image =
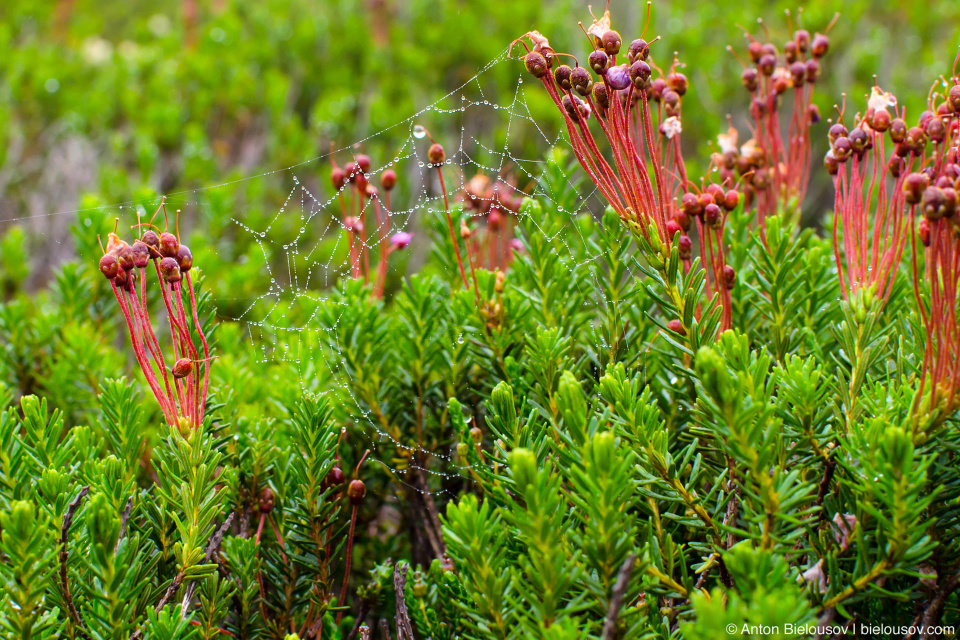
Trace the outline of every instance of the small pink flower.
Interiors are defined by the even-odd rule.
[[[405,232],[398,232],[392,236],[390,242],[394,249],[404,249],[411,243],[413,236],[411,233]]]
[[[511,249],[515,252],[521,252],[525,249],[522,242],[519,238],[515,238],[509,241],[509,245]]]

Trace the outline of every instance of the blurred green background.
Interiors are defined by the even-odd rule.
[[[474,82],[467,82],[486,64],[503,56],[511,41],[533,28],[548,36],[555,48],[584,56],[587,43],[577,23],[591,21],[585,1],[404,0],[181,0],[4,0],[0,12],[0,377],[21,393],[56,390],[52,402],[81,413],[102,374],[120,375],[129,363],[117,350],[120,334],[108,287],[96,277],[97,236],[111,229],[118,214],[129,227],[134,203],[152,211],[160,194],[171,194],[172,208],[184,208],[183,230],[223,318],[237,317],[285,271],[284,256],[268,251],[297,236],[300,219],[280,216],[295,174],[319,199],[330,198],[328,150],[361,141],[377,167],[387,163],[409,138],[409,125],[388,129],[465,83],[464,97],[503,105],[512,102],[523,67],[519,61],[501,60]],[[823,29],[839,10],[816,99],[824,115],[846,92],[852,113],[862,108],[874,74],[917,116],[932,82],[951,68],[960,38],[960,10],[956,3],[859,2],[812,2],[803,6],[801,23],[812,32]],[[794,3],[745,0],[736,3],[658,1],[647,36],[660,35],[653,57],[665,69],[676,50],[692,85],[684,104],[684,142],[690,166],[708,159],[710,145],[730,114],[742,126],[747,100],[739,81],[740,66],[724,47],[745,48],[744,27],[760,35],[763,17],[778,47],[790,36],[785,10],[798,14]],[[422,117],[435,138],[455,148],[463,133],[482,131],[495,141],[511,120],[482,109],[442,116],[431,112]],[[809,223],[832,204],[831,186],[819,169],[827,127],[816,130],[815,171],[806,209]],[[509,143],[512,155],[536,159],[546,152],[544,137],[529,121],[513,119]],[[641,2],[613,2],[613,24],[627,42],[642,32],[647,6]],[[529,81],[523,98],[546,137],[556,136],[556,114],[546,96]],[[420,188],[414,160],[407,160],[398,199]],[[254,229],[270,229],[271,247],[262,248],[234,219]],[[336,265],[337,247],[322,247],[312,260]],[[243,328],[226,324],[226,337],[239,341]],[[307,241],[318,242],[333,227],[327,222]],[[315,287],[329,287],[333,278],[317,278]],[[394,287],[405,265],[394,271]]]

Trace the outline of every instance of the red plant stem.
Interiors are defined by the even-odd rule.
[[[138,363],[154,394],[161,403],[161,397],[165,398],[160,387],[151,361],[144,346],[145,338],[143,329],[139,321],[139,314],[138,305],[134,304],[135,292],[135,285],[128,280],[123,290],[119,292],[119,300],[130,330],[133,347]],[[160,371],[162,375],[166,372]],[[124,295],[129,296],[129,300]]]
[[[358,217],[360,221],[360,251],[363,263],[363,273],[365,283],[369,284],[370,280],[369,265],[369,252],[366,239],[366,232],[364,196],[358,189]]]
[[[387,271],[387,257],[389,252],[386,239],[389,231],[384,225],[384,217],[382,214],[378,198],[374,197],[372,200],[376,214],[378,231],[377,235],[379,247],[379,264],[377,277],[374,283],[374,297],[378,298],[382,297],[385,283],[385,279]],[[385,225],[389,225],[388,218]]]
[[[645,135],[649,153],[654,169],[654,174],[657,187],[658,206],[655,210],[657,214],[655,220],[662,239],[665,235],[666,220],[664,213],[665,207],[664,200],[662,170],[659,158],[659,154],[654,151],[652,127],[648,101],[645,92],[641,94],[643,113],[643,122],[645,130]]]
[[[463,263],[450,212],[448,198],[445,186],[441,167],[437,166],[437,171],[440,188],[443,194],[446,218],[448,223],[448,228],[453,245],[463,285],[465,289],[469,289],[469,287],[464,268]]]
[[[154,378],[152,371],[139,345],[135,334],[134,327],[130,312],[122,295],[118,289],[114,280],[111,280],[111,285],[125,318],[133,346],[135,356],[152,390],[160,405],[165,418],[169,424],[175,424],[175,415],[172,415],[171,409],[167,407],[163,394],[160,390],[159,386]]]
[[[255,543],[259,548],[263,527],[265,522],[266,516],[266,512],[261,512],[259,521],[257,531],[255,538]]]
[[[236,637],[234,634],[227,630],[218,627],[214,629],[218,632],[218,633],[232,637]],[[203,626],[201,622],[194,620],[190,620],[189,623],[195,626]]]
[[[284,561],[287,562],[287,557],[284,551],[285,549],[285,544],[283,539],[281,535],[272,518],[268,514],[267,521],[270,525],[275,535],[276,540],[281,548],[281,555]]]
[[[154,359],[163,378],[166,393],[165,395],[170,407],[174,406],[175,399],[170,386],[168,372],[159,343],[151,324],[147,307],[145,275],[146,271],[143,267],[140,271],[141,285],[141,295],[137,299],[135,288],[131,290],[137,304],[133,307],[141,316],[140,321],[145,330],[146,337],[148,338],[147,345]]]
[[[342,190],[338,194],[340,202],[342,218],[344,226],[347,230],[351,268],[351,276],[354,280],[359,277],[359,262],[355,254],[354,234],[352,226],[348,226],[348,220],[346,204]],[[352,200],[351,202],[351,211],[352,209]]]
[[[357,518],[358,506],[354,505],[352,509],[351,520],[348,537],[348,542],[346,554],[345,568],[339,601],[339,607],[343,608],[345,600],[347,588],[351,569],[354,537],[356,520]],[[339,625],[343,612],[342,610],[337,613],[336,622]]]
[[[186,356],[185,349],[181,351],[182,341],[182,336],[185,331],[179,324],[171,301],[170,291],[167,290],[167,285],[159,270],[159,265],[155,262],[158,279],[161,284],[160,288],[167,312],[168,321],[174,345],[174,362],[180,358],[182,352]],[[180,380],[175,379],[174,384],[180,404],[181,413],[185,419],[188,417],[186,403],[183,392],[183,386]]]
[[[621,217],[626,217],[626,210],[618,195],[624,191],[603,155],[597,149],[595,141],[587,128],[582,126],[584,135],[582,139],[573,120],[563,107],[562,102],[552,82],[552,75],[548,81],[546,75],[543,81],[548,93],[564,118],[574,151],[580,163],[611,205]],[[600,114],[591,100],[590,104],[597,114],[597,118],[603,128],[605,134],[609,137]],[[578,111],[578,119],[582,118]]]
[[[182,338],[186,353],[195,362],[199,359],[192,338],[189,334],[188,323],[185,312],[182,293],[182,287],[180,281],[172,284],[172,289],[175,294],[175,308],[178,314],[179,324],[185,329]],[[195,368],[191,367],[190,373],[186,378],[185,385],[188,391],[187,395],[189,404],[190,415],[194,428],[199,424],[200,416],[196,413],[199,406],[197,399],[199,392],[199,380],[195,373]]]
[[[701,261],[701,264],[706,268],[708,264],[706,253],[706,248],[708,243],[706,229],[699,216],[695,216],[695,217],[699,239],[699,249]],[[707,299],[711,299],[711,285],[710,280],[708,277],[705,281],[705,291]],[[672,238],[670,240],[672,243]]]
[[[194,289],[189,271],[185,275],[190,295],[192,314],[198,333],[200,337],[204,353],[204,376],[202,392],[199,401],[199,409],[198,414],[201,422],[205,414],[205,405],[208,393],[210,358],[209,346],[201,325],[198,315],[198,311]]]

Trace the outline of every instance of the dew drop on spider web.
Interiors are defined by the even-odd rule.
[[[415,125],[412,132],[415,138],[420,139],[424,138],[426,135],[426,129],[420,125]]]

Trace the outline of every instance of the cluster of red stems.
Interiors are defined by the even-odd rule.
[[[190,273],[193,266],[192,253],[186,245],[179,242],[178,236],[168,231],[158,233],[151,224],[137,224],[141,234],[131,245],[124,241],[115,233],[110,233],[107,246],[99,262],[99,270],[110,282],[125,319],[136,359],[169,425],[183,429],[196,428],[203,420],[209,381],[210,350],[199,317],[193,282]],[[148,294],[159,289],[166,311],[173,348],[172,366],[168,366],[151,318]],[[203,350],[202,359],[191,335],[188,314],[192,319]],[[162,209],[166,218],[165,204],[161,203],[158,213]],[[156,284],[147,286],[154,276]]]
[[[137,229],[147,229],[131,244],[124,241],[114,232],[109,234],[107,247],[99,261],[99,270],[109,280],[127,325],[136,360],[156,398],[167,423],[183,432],[195,428],[203,420],[209,381],[210,348],[200,322],[196,295],[190,273],[193,268],[193,256],[188,247],[179,241],[178,235],[167,231],[159,233],[149,224],[137,224]],[[339,596],[337,622],[343,614],[352,561],[352,554],[358,510],[366,494],[365,484],[357,476],[366,454],[361,459],[349,484],[340,466],[339,461],[327,474],[323,489],[332,489],[335,497],[345,494],[352,507],[343,580]],[[166,310],[173,347],[173,366],[168,368],[149,312],[148,291],[154,291],[156,285],[147,286],[154,273]],[[260,518],[255,538],[259,546],[265,523],[269,523],[281,550],[285,548],[283,537],[270,515],[276,498],[270,488],[264,488],[256,498]],[[190,333],[188,311],[204,352],[201,360]],[[313,632],[317,631],[322,618],[314,623]],[[163,201],[156,212],[166,211]],[[312,609],[307,621],[309,627],[313,614]],[[260,579],[261,593],[265,587]]]
[[[534,30],[516,40],[528,50],[523,59],[527,70],[541,81],[563,117],[576,158],[601,194],[623,221],[635,223],[651,247],[676,244],[685,269],[690,270],[694,244],[688,233],[696,223],[701,263],[709,274],[705,288],[709,300],[716,294],[722,309],[721,330],[732,326],[731,291],[736,282],[736,271],[726,263],[723,236],[728,213],[739,206],[756,207],[758,222],[782,209],[785,202],[800,203],[808,182],[810,161],[809,126],[820,119],[811,101],[814,84],[820,74],[819,60],[829,48],[827,36],[798,29],[780,54],[774,45],[761,43],[748,34],[750,58],[757,66],[745,68],[742,78],[752,97],[753,137],[738,150],[736,129],[720,136],[720,152],[713,155],[708,170],[719,173],[720,182],[695,184],[687,175],[681,147],[681,105],[689,84],[675,57],[666,74],[659,70],[650,57],[650,44],[642,36],[628,44],[625,62],[617,63],[623,45],[620,34],[612,29],[609,10],[585,31],[591,48],[584,68],[574,55],[555,51],[544,36]],[[779,114],[781,96],[791,89],[793,94],[793,111],[785,140],[781,129]],[[591,127],[593,118],[607,142],[601,146]],[[672,331],[684,333],[682,322],[676,318],[667,325]],[[561,57],[572,58],[573,66],[558,63]]]
[[[758,224],[778,212],[788,216],[799,210],[809,184],[811,152],[810,127],[820,121],[819,109],[812,101],[815,85],[822,72],[820,61],[830,49],[827,34],[832,23],[825,30],[812,36],[806,29],[797,28],[779,51],[771,41],[762,42],[747,32],[749,65],[742,63],[741,83],[751,96],[750,113],[753,122],[750,127],[752,136],[740,149],[736,147],[737,135],[735,130],[720,138],[721,154],[713,160],[720,168],[722,180],[729,183],[736,172],[743,180],[743,191],[747,208],[755,205]],[[784,130],[780,110],[784,94],[792,95],[789,125]]]
[[[830,128],[831,147],[823,161],[836,183],[836,227],[843,227],[843,257],[837,244],[836,259],[845,297],[850,298],[865,290],[876,296],[881,306],[887,301],[909,235],[911,246],[914,291],[926,334],[921,393],[929,382],[931,409],[939,405],[950,413],[958,407],[957,389],[960,384],[960,328],[957,321],[957,284],[960,273],[960,222],[958,196],[960,187],[960,83],[955,67],[950,82],[943,82],[944,90],[937,92],[938,80],[928,98],[928,107],[913,126],[908,125],[904,108],[898,111],[896,97],[874,86],[865,111],[849,131],[841,121]],[[924,252],[923,275],[920,271],[917,243],[918,236]],[[925,300],[921,286],[924,279],[929,290],[929,300]],[[887,156],[886,143],[888,137],[893,151]]]
[[[385,169],[380,176],[380,182],[383,193],[382,201],[380,192],[369,180],[371,161],[368,155],[360,154],[341,169],[334,161],[331,173],[331,181],[340,201],[343,227],[346,231],[349,245],[350,271],[352,279],[362,279],[369,285],[373,279],[373,295],[377,298],[382,298],[387,274],[388,256],[394,251],[406,248],[412,240],[412,233],[398,232],[387,241],[390,231],[391,193],[397,182],[397,172],[392,168]],[[372,207],[376,220],[376,229],[373,235],[379,251],[376,271],[371,278],[370,259],[370,245],[367,232],[367,211]]]
[[[459,197],[468,216],[461,219],[460,233],[466,245],[470,265],[488,270],[505,272],[513,258],[514,253],[522,250],[522,243],[516,236],[516,218],[522,202],[522,194],[510,180],[493,182],[486,174],[477,173],[466,183]],[[471,228],[470,221],[482,221],[482,227]]]
[[[436,170],[443,198],[448,227],[463,287],[469,289],[471,280],[476,291],[476,268],[505,271],[511,260],[513,253],[522,249],[520,241],[514,236],[516,217],[521,204],[520,192],[510,180],[498,180],[494,185],[487,175],[477,174],[467,182],[458,197],[465,211],[473,217],[484,221],[482,232],[471,228],[467,218],[461,218],[459,232],[467,253],[466,268],[450,209],[450,201],[446,192],[442,168],[447,158],[442,144],[432,141],[427,153],[430,168]],[[381,173],[380,182],[384,194],[381,202],[380,192],[369,180],[371,165],[369,156],[361,154],[341,168],[334,162],[330,179],[341,203],[342,223],[347,233],[350,250],[351,277],[370,283],[371,277],[368,236],[366,232],[366,210],[372,206],[376,217],[377,229],[374,235],[379,251],[379,263],[373,278],[373,296],[382,298],[387,272],[387,258],[393,251],[406,248],[414,238],[410,232],[399,232],[391,236],[389,217],[391,210],[390,195],[397,183],[397,172],[391,167]]]

